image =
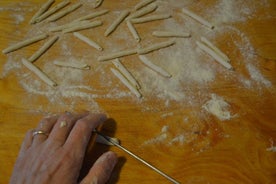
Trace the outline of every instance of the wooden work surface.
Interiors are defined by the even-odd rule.
[[[229,71],[214,61],[207,55],[200,52],[203,58],[202,62],[208,62],[216,74],[214,79],[206,84],[194,83],[185,84],[185,79],[180,79],[186,87],[180,89],[179,93],[185,92],[190,100],[183,99],[179,100],[170,99],[166,100],[152,90],[153,94],[143,89],[143,82],[141,80],[143,99],[138,99],[109,71],[110,63],[98,63],[96,57],[119,50],[131,48],[137,44],[127,32],[129,44],[118,32],[128,31],[125,25],[121,26],[108,38],[103,37],[103,33],[107,26],[118,14],[114,14],[115,11],[133,7],[139,1],[116,1],[106,0],[99,9],[108,9],[112,12],[105,16],[106,21],[103,26],[92,31],[87,29],[81,33],[92,36],[107,49],[101,53],[76,40],[72,34],[60,35],[60,40],[68,45],[59,46],[59,41],[35,63],[42,68],[56,58],[74,56],[81,58],[92,66],[90,73],[85,73],[82,80],[72,81],[72,86],[78,84],[85,86],[93,86],[93,90],[82,88],[83,95],[64,95],[59,98],[50,98],[65,90],[70,90],[63,85],[71,85],[70,81],[66,82],[57,81],[63,88],[59,87],[52,89],[45,84],[23,67],[20,61],[22,57],[29,57],[42,45],[42,41],[9,54],[0,54],[0,131],[0,183],[8,183],[22,140],[27,130],[35,128],[40,119],[45,115],[59,113],[66,111],[79,111],[88,110],[93,112],[104,111],[112,118],[102,129],[107,134],[119,138],[124,146],[182,183],[276,183],[276,157],[275,148],[273,144],[276,140],[276,93],[275,89],[276,81],[276,5],[275,0],[269,0],[264,3],[252,0],[249,4],[257,10],[250,15],[246,13],[247,19],[242,21],[230,22],[229,25],[239,30],[243,36],[239,38],[234,34],[227,34],[227,31],[217,33],[218,37],[212,37],[215,43],[230,56],[234,71]],[[41,1],[37,0],[22,1],[18,0],[0,0],[0,28],[1,32],[0,45],[1,50],[14,43],[39,33],[49,24],[29,25],[28,23],[33,14],[38,10]],[[98,145],[88,150],[88,158],[85,162],[88,166],[96,155],[91,155],[91,150],[96,149],[102,151],[110,149],[116,152],[120,158],[119,163],[115,170],[110,182],[123,184],[132,183],[170,183],[167,180],[117,148]],[[228,120],[220,120],[202,108],[211,97],[211,93],[223,98],[229,105],[231,116]],[[247,39],[253,49],[247,48],[251,54],[247,62],[251,60],[258,71],[257,77],[251,76],[243,64],[245,59],[234,43],[238,42],[242,39]],[[204,7],[210,8],[209,13],[218,1],[209,0],[205,2],[197,1],[187,1],[186,6],[215,21],[211,14],[203,13]],[[159,22],[136,25],[142,39],[141,45],[148,45],[149,41],[158,42],[147,33],[151,27],[159,28]],[[136,55],[124,58],[125,63],[136,74],[139,66],[130,61],[137,59]],[[184,17],[174,3],[170,0],[169,6],[174,7],[171,12],[177,21]],[[234,76],[245,76],[248,80],[249,86],[242,85]],[[85,6],[68,17],[74,18],[84,13]],[[167,49],[172,52],[180,45],[177,38],[177,44]],[[90,92],[96,94],[94,98],[88,98],[84,95]],[[65,17],[56,24],[67,23],[69,18]],[[166,48],[155,52],[153,56],[166,52]],[[57,80],[56,73],[50,71],[51,76]],[[167,3],[157,1],[161,7]],[[199,29],[207,29],[198,23]],[[50,88],[53,93],[49,92],[42,91]],[[186,22],[195,22],[186,17]],[[237,9],[246,9],[246,7],[237,7]],[[68,79],[69,71],[64,79]],[[71,77],[79,77],[78,73]],[[66,48],[69,53],[65,55]]]

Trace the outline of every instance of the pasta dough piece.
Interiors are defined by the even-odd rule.
[[[143,55],[139,55],[139,57],[141,61],[142,62],[147,66],[153,70],[154,71],[160,74],[165,77],[170,78],[173,76],[170,74],[162,68],[154,64],[144,56]]]
[[[135,10],[138,10],[151,3],[155,1],[156,0],[142,0],[142,1],[138,3],[135,7]]]
[[[95,0],[93,7],[96,8],[98,8],[103,2],[103,0]]]
[[[49,85],[54,87],[58,85],[53,81],[43,72],[37,67],[33,64],[27,60],[23,58],[22,61],[23,65],[27,67],[28,69],[34,73],[42,80]]]
[[[48,37],[48,34],[42,34],[37,36],[36,36],[32,38],[28,39],[25,40],[17,43],[7,48],[2,51],[5,55],[6,54],[10,52],[14,51],[27,46],[38,41],[45,39]]]
[[[155,31],[151,34],[154,36],[159,37],[184,37],[184,38],[192,36],[189,34],[191,33],[183,32],[167,31]]]
[[[86,64],[83,63],[71,62],[55,61],[54,60],[54,64],[58,66],[69,67],[73,68],[86,70],[90,70],[90,66]]]
[[[137,53],[137,49],[133,49],[129,50],[126,50],[113,53],[108,55],[100,56],[98,57],[98,61],[105,61],[113,59],[118,58],[125,56],[132,55]]]
[[[189,10],[185,8],[184,9],[183,7],[182,12],[187,15],[196,20],[202,24],[212,29],[214,29],[214,25],[213,25],[201,17],[197,15]]]
[[[33,62],[35,61],[44,53],[59,39],[59,36],[54,36],[50,39],[48,40],[50,41],[48,41],[36,52],[28,59],[29,62]]]
[[[100,51],[104,50],[103,49],[100,45],[87,37],[86,37],[83,35],[77,32],[74,32],[73,35],[84,42]]]
[[[63,30],[62,32],[64,33],[68,33],[77,31],[91,28],[97,27],[102,25],[102,21],[93,21],[95,22],[90,22],[74,26]]]
[[[116,66],[116,67],[127,79],[130,83],[138,89],[142,88],[141,87],[134,77],[133,76],[125,67],[120,61],[117,57],[114,61],[111,62]]]
[[[216,52],[218,53],[216,54],[219,54],[222,58],[223,56],[223,60],[224,59],[229,62],[230,62],[230,60],[228,56],[226,55],[218,48],[207,39],[205,37],[201,37],[201,39],[202,43],[206,44],[208,46]]]
[[[127,21],[127,24],[128,28],[133,36],[137,42],[140,42],[141,39],[139,35],[138,34],[138,33],[133,25],[130,21]]]
[[[62,31],[62,30],[77,26],[90,23],[90,21],[86,20],[82,20],[84,21],[75,22],[75,21],[62,25],[54,27],[49,29],[49,31],[54,32]]]
[[[77,3],[75,4],[71,6],[70,6],[62,11],[61,11],[58,13],[52,16],[47,19],[48,22],[53,22],[61,18],[70,13],[74,11],[83,5],[81,3]]]
[[[152,12],[156,10],[158,6],[156,4],[152,4],[140,10],[133,13],[128,17],[125,19],[128,20],[139,17],[143,16]]]
[[[140,55],[146,54],[153,51],[158,50],[162,48],[168,47],[175,44],[175,40],[173,40],[175,39],[159,43],[153,44],[152,45],[145,48],[142,48],[138,49],[137,53]]]
[[[129,88],[129,90],[133,93],[139,98],[143,97],[142,96],[140,92],[128,82],[128,80],[118,71],[112,68],[111,69],[112,73],[128,88]]]
[[[129,14],[130,12],[127,10],[122,11],[121,13],[117,18],[107,29],[104,34],[106,36],[107,36],[113,32],[119,25]]]
[[[218,62],[228,69],[232,69],[232,66],[218,54],[210,48],[203,44],[197,41],[196,43],[200,49],[201,49],[210,55]]]
[[[48,10],[50,7],[55,1],[56,0],[48,0],[48,1],[41,6],[41,7],[35,14],[31,19],[30,22],[30,24],[32,24],[36,23],[36,19]]]
[[[101,11],[94,12],[90,14],[83,16],[73,21],[76,22],[84,20],[88,20],[105,14],[109,12],[109,10],[99,10]]]
[[[153,15],[145,17],[132,19],[131,20],[132,23],[137,24],[149,22],[154,21],[166,19],[170,18],[172,16],[169,14],[160,14],[158,15]]]
[[[36,23],[40,22],[44,20],[50,16],[55,13],[69,4],[70,4],[70,0],[65,0],[55,6],[49,10],[47,11],[43,14],[37,18],[35,19]]]

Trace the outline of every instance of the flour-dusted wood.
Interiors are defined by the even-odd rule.
[[[12,52],[19,49],[27,46],[36,42],[47,38],[48,36],[48,34],[42,34],[35,36],[31,38],[25,40],[17,43],[13,45],[10,46],[2,51],[5,55],[6,54],[10,52]]]
[[[59,36],[55,35],[46,42],[44,44],[41,48],[37,51],[29,58],[28,59],[29,62],[34,62],[44,53],[59,39]]]
[[[22,60],[23,65],[28,68],[28,69],[34,73],[43,81],[47,84],[53,87],[57,86],[57,83],[56,83],[52,80],[43,72],[37,67],[33,64],[24,58]]]

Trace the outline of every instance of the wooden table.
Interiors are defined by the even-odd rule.
[[[22,57],[28,57],[42,45],[43,41],[6,55],[1,53],[0,74],[0,164],[0,183],[8,183],[21,143],[26,131],[34,128],[42,117],[49,114],[61,113],[67,110],[76,112],[85,110],[106,112],[111,118],[102,129],[107,134],[120,138],[122,145],[151,163],[182,183],[276,183],[276,161],[275,146],[273,151],[273,144],[276,140],[276,95],[275,91],[276,79],[276,13],[276,4],[274,0],[270,0],[263,4],[258,1],[250,3],[244,3],[256,8],[251,15],[244,13],[249,18],[241,21],[241,17],[236,17],[235,22],[228,22],[230,26],[235,27],[243,37],[239,37],[234,34],[222,34],[218,32],[216,37],[212,37],[215,43],[230,56],[234,71],[229,71],[215,62],[207,55],[197,50],[210,65],[216,74],[214,79],[206,84],[195,83],[183,84],[187,85],[183,93],[188,94],[191,103],[186,99],[176,100],[160,98],[153,88],[152,94],[142,88],[144,99],[138,99],[110,73],[110,63],[98,63],[96,59],[101,53],[89,48],[84,44],[73,38],[72,34],[60,35],[60,39],[63,44],[57,43],[35,63],[56,79],[65,79],[57,81],[62,87],[58,87],[49,91],[49,87],[23,67],[20,61]],[[28,25],[29,20],[38,9],[41,2],[37,0],[22,1],[18,0],[0,0],[0,23],[1,37],[0,45],[2,50],[11,44],[39,33],[39,30],[45,30],[50,24]],[[95,157],[94,149],[98,153],[109,149],[114,151],[120,156],[120,160],[109,183],[169,183],[167,180],[117,148],[97,145],[88,149],[86,165],[91,165]],[[107,26],[118,15],[118,11],[132,7],[139,1],[110,1],[106,0],[99,9],[107,8],[111,11],[105,18],[104,26],[94,29],[98,31],[85,30],[81,33],[91,36],[106,47],[104,54],[118,50],[132,47],[138,44],[131,39],[126,41],[118,32],[127,31],[127,26],[121,26],[108,38],[103,37],[103,33]],[[83,74],[70,72],[60,74],[48,69],[46,64],[54,60],[73,56],[82,59],[92,66],[91,72]],[[230,120],[220,120],[202,108],[211,97],[214,93],[228,103],[231,116]],[[206,10],[214,8],[215,1],[204,2],[190,1],[186,3],[187,7],[212,20],[217,20]],[[157,40],[148,33],[152,28],[160,26],[161,22],[155,22],[136,26],[137,30],[142,36],[142,46]],[[124,57],[124,62],[142,82],[147,78],[137,75],[142,66],[132,62],[137,56]],[[253,47],[251,58],[245,58],[237,44],[242,39],[247,39],[249,48]],[[171,2],[173,17],[197,24],[191,19],[181,15],[180,8]],[[248,64],[251,59],[257,71],[257,76],[250,76],[249,68],[244,67],[246,59]],[[243,85],[232,76],[245,76],[250,86]],[[85,13],[85,6],[68,16],[72,18]],[[77,91],[71,90],[66,85],[77,86],[78,82],[81,87]],[[70,18],[63,17],[57,24],[67,23]],[[173,51],[180,45],[177,38],[177,44],[167,50]],[[167,49],[157,52],[149,56],[156,56]],[[161,8],[167,3],[158,2]],[[203,30],[207,28],[198,24],[199,28]],[[196,36],[196,32],[192,33],[192,41]],[[95,94],[94,98],[88,95],[90,93]],[[242,9],[247,7],[236,7]]]

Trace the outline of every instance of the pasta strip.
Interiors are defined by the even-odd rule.
[[[37,18],[35,19],[36,23],[40,22],[44,20],[50,16],[55,13],[69,4],[70,4],[70,0],[65,0],[55,6],[49,10],[47,11],[43,14]]]
[[[53,22],[59,19],[72,12],[79,8],[79,7],[83,5],[81,3],[77,3],[75,4],[71,6],[70,6],[62,11],[61,11],[58,13],[50,17],[49,17],[47,21],[49,22]]]
[[[112,68],[111,69],[112,73],[128,88],[129,88],[129,90],[133,93],[139,98],[143,97],[142,96],[140,92],[128,82],[128,80],[118,71]]]
[[[169,14],[160,14],[158,15],[153,15],[145,17],[132,19],[131,20],[132,23],[137,24],[149,22],[154,21],[166,19],[170,18],[172,16]]]
[[[28,68],[28,69],[34,73],[42,80],[49,85],[54,87],[58,85],[53,81],[43,72],[37,67],[33,64],[27,60],[23,58],[22,61],[23,65]]]
[[[139,55],[139,57],[141,61],[142,62],[147,66],[153,70],[154,71],[160,74],[165,77],[170,78],[173,76],[170,74],[162,68],[154,64],[144,56],[143,55]]]
[[[117,57],[114,61],[111,62],[116,66],[116,67],[127,79],[132,85],[138,89],[140,89],[141,88],[137,81],[136,80],[133,76],[125,67],[120,61]]]
[[[158,6],[155,4],[151,4],[153,5],[150,5],[140,10],[133,13],[128,17],[125,19],[128,20],[139,17],[143,16],[152,12],[156,10]]]
[[[65,29],[61,32],[65,33],[68,33],[77,31],[91,28],[97,27],[102,25],[102,21],[93,21],[95,22],[91,22],[78,25]]]
[[[127,24],[128,28],[133,36],[137,42],[140,42],[141,39],[139,35],[138,34],[138,33],[133,25],[130,21],[127,21]]]
[[[205,45],[199,42],[196,42],[196,43],[200,49],[201,49],[207,53],[211,56],[218,62],[228,69],[232,69],[232,66],[218,54],[213,50]]]
[[[213,25],[201,17],[196,14],[185,8],[184,9],[183,7],[182,12],[187,15],[196,20],[202,24],[212,29],[214,29],[214,25]]]
[[[29,62],[33,62],[35,61],[44,53],[58,40],[59,36],[54,36],[46,42],[43,46],[28,59]]]
[[[94,12],[90,14],[83,16],[73,21],[75,22],[85,20],[92,19],[99,16],[103,15],[109,12],[109,10],[99,10],[101,11]]]
[[[103,0],[95,0],[94,5],[94,6],[92,7],[97,8],[103,3]]]
[[[184,38],[192,36],[190,34],[190,33],[185,32],[181,32],[167,31],[155,31],[151,34],[154,36],[159,37],[184,37]]]
[[[49,29],[49,31],[54,32],[63,31],[61,30],[67,29],[72,27],[81,25],[86,24],[91,22],[87,20],[82,20],[84,21],[74,22],[76,21],[68,23],[63,25],[57,26]]]
[[[84,42],[100,51],[104,50],[103,49],[100,45],[87,37],[77,32],[74,32],[73,35]]]
[[[141,55],[144,54],[146,54],[153,51],[158,50],[162,48],[168,47],[175,44],[175,40],[173,40],[175,39],[159,43],[153,44],[152,45],[145,48],[142,48],[138,49],[137,53]]]
[[[105,61],[113,59],[118,58],[125,56],[132,55],[137,53],[137,49],[130,49],[132,50],[128,50],[120,51],[115,53],[109,54],[111,55],[100,56],[98,57],[98,61]]]
[[[207,39],[205,37],[201,37],[201,41],[212,49],[224,59],[229,62],[230,60],[228,56],[226,55],[218,48]]]
[[[48,37],[48,34],[42,34],[37,36],[36,36],[32,38],[28,39],[25,40],[17,43],[7,48],[2,51],[5,55],[6,54],[10,52],[14,51],[27,46],[38,41],[45,39]]]
[[[155,1],[156,0],[142,0],[142,1],[137,4],[136,3],[135,10],[138,10],[151,3]]]
[[[90,66],[86,64],[82,63],[71,62],[55,61],[53,63],[58,66],[66,67],[77,68],[75,69],[89,70],[90,68]]]
[[[31,19],[30,22],[30,24],[32,24],[36,23],[36,19],[48,10],[50,7],[55,1],[56,0],[48,0],[48,1],[41,6],[41,7],[35,14]]]
[[[122,11],[120,15],[115,20],[107,29],[104,34],[106,36],[107,36],[113,32],[119,25],[129,14],[130,12],[127,10],[123,10],[125,11]]]

